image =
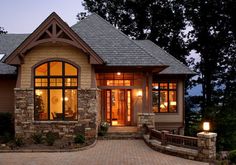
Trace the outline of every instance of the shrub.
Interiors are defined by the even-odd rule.
[[[104,136],[107,132],[109,127],[109,123],[105,122],[101,122],[100,125],[98,135],[100,136]]]
[[[41,144],[43,140],[43,134],[41,133],[36,133],[32,135],[32,138],[35,144]]]
[[[13,139],[13,135],[8,132],[5,132],[3,136],[2,137],[2,141],[3,143],[7,143]]]
[[[18,147],[20,147],[24,145],[23,138],[21,137],[16,137],[14,140],[15,145]]]
[[[46,141],[49,146],[52,146],[57,138],[56,134],[50,131],[46,134]]]
[[[83,135],[79,133],[77,134],[76,135],[74,139],[74,142],[78,144],[81,144],[85,142],[85,138],[84,135]]]
[[[0,136],[5,136],[3,135],[7,133],[13,136],[14,132],[14,128],[13,115],[10,113],[0,113]]]
[[[236,150],[233,150],[229,152],[229,158],[231,162],[232,163],[236,163]]]

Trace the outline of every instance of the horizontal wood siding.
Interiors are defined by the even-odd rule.
[[[71,61],[75,63],[80,66],[80,72],[81,77],[80,79],[81,85],[79,86],[83,89],[90,88],[91,86],[91,66],[88,61],[88,57],[83,52],[78,49],[71,46],[61,45],[56,46],[48,45],[41,45],[43,46],[38,46],[34,48],[29,52],[27,54],[25,57],[24,62],[26,63],[22,64],[21,77],[21,88],[27,88],[32,87],[32,67],[39,62],[46,59],[53,58],[63,58]]]
[[[16,79],[10,79],[4,78],[6,79],[0,79],[0,113],[3,112],[8,112],[13,113],[14,111],[14,90],[16,83]]]

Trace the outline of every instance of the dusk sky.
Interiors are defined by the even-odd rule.
[[[0,8],[0,27],[2,27],[9,33],[30,33],[34,31],[52,12],[56,12],[70,27],[77,22],[76,16],[79,12],[84,11],[84,7],[82,5],[82,0],[2,0]],[[199,95],[200,93],[199,87],[195,87],[190,91],[190,95]]]
[[[4,27],[4,29],[10,33],[30,33],[34,31],[40,24],[40,23],[48,17],[51,13],[55,11],[63,20],[71,26],[77,22],[76,16],[79,12],[84,11],[84,7],[81,5],[82,0],[3,0],[1,1],[0,12],[0,27]]]

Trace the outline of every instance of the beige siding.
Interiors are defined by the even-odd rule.
[[[25,57],[25,62],[22,66],[21,75],[21,88],[27,88],[32,87],[32,67],[36,64],[43,60],[51,58],[61,58],[69,60],[75,63],[80,66],[80,73],[81,79],[80,77],[81,86],[80,84],[81,89],[90,88],[91,86],[91,66],[88,61],[88,57],[81,51],[71,46],[60,45],[60,46],[45,45],[43,46],[38,46],[32,49]]]
[[[184,93],[183,92],[184,84],[182,80],[178,80],[178,84],[177,87],[178,85],[177,94],[177,107],[178,113],[172,114],[171,113],[165,114],[157,113],[157,115],[155,117],[155,121],[159,123],[159,122],[166,123],[179,123],[183,122],[183,116],[184,104],[183,104],[184,102],[183,97]]]
[[[8,112],[13,113],[14,111],[14,90],[16,83],[16,79],[12,79],[4,78],[5,79],[0,79],[0,113],[3,112]]]

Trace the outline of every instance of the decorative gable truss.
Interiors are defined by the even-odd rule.
[[[40,44],[47,43],[66,43],[71,45],[81,50],[86,54],[89,56],[89,60],[90,64],[103,64],[103,60],[81,39],[60,17],[54,12],[27,38],[22,42],[20,46],[16,49],[7,57],[6,62],[8,64],[19,65],[23,63],[24,63],[24,58],[27,52],[34,47]]]

